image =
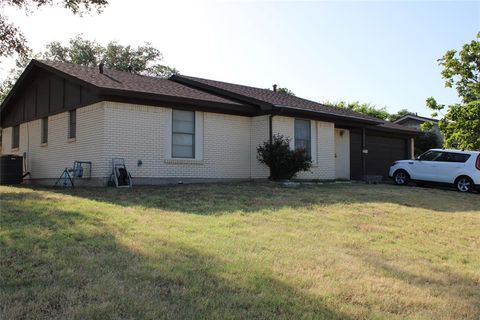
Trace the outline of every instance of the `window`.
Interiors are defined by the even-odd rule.
[[[426,161],[435,161],[441,156],[443,152],[437,151],[427,151],[418,157],[419,160]]]
[[[449,162],[458,163],[465,163],[470,157],[470,155],[466,154],[457,153],[447,152],[443,152],[441,156],[436,159],[435,161]]]
[[[172,158],[195,158],[195,113],[191,111],[172,110]]]
[[[42,118],[41,127],[41,143],[44,144],[48,142],[48,117],[44,117],[46,118]]]
[[[76,110],[73,110],[69,112],[69,124],[68,137],[69,139],[73,139],[76,138]]]
[[[12,130],[12,149],[19,148],[20,134],[20,126],[18,125],[16,126],[14,126]]]
[[[295,149],[305,149],[308,156],[311,156],[311,135],[310,122],[309,120],[299,119],[295,119],[294,130],[295,145]]]

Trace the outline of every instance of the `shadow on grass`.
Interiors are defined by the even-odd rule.
[[[0,246],[0,319],[7,319],[161,319],[181,318],[186,319],[296,319],[305,318],[328,319],[348,319],[348,317],[326,307],[320,299],[306,294],[258,270],[253,270],[247,266],[238,266],[205,254],[183,244],[157,239],[154,247],[144,248],[143,244],[121,243],[121,232],[83,212],[65,209],[59,201],[53,201],[41,193],[28,194],[27,199],[17,193],[3,193],[1,205]]]
[[[422,274],[417,274],[399,265],[394,262],[390,262],[380,255],[363,250],[359,252],[357,251],[355,255],[361,258],[364,262],[373,267],[384,276],[398,280],[419,288],[430,291],[433,296],[443,296],[447,297],[450,304],[450,310],[456,307],[463,312],[463,319],[480,319],[480,297],[479,284],[478,280],[465,274],[461,274],[447,266],[429,265],[428,267],[429,271],[428,275]]]
[[[242,183],[239,184],[180,185],[151,187],[135,187],[131,189],[99,188],[83,188],[71,189],[47,188],[48,191],[76,196],[88,199],[105,202],[128,207],[141,207],[203,215],[227,214],[234,212],[250,213],[265,210],[276,210],[287,207],[296,208],[303,208],[316,205],[385,203],[391,203],[414,208],[421,208],[447,212],[454,212],[477,211],[480,206],[480,196],[476,194],[463,194],[456,192],[410,187],[401,187],[389,185],[343,184],[305,185],[295,188],[286,188],[273,183]]]

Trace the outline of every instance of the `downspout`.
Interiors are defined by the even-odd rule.
[[[274,114],[270,114],[269,117],[269,139],[270,145],[273,141],[273,118]]]

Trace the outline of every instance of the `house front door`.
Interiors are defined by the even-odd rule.
[[[335,179],[350,179],[350,139],[349,130],[343,129],[335,129]]]

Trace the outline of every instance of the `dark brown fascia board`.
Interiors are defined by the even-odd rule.
[[[14,95],[16,91],[20,89],[23,83],[28,76],[32,71],[33,68],[37,67],[53,73],[60,76],[80,84],[91,89],[94,94],[98,94],[100,88],[88,82],[73,76],[69,74],[52,67],[37,60],[32,59],[20,76],[1,105],[0,113],[3,115],[9,102]]]
[[[145,92],[134,91],[130,91],[119,89],[100,89],[100,96],[113,98],[115,97],[119,99],[128,99],[142,101],[148,101],[160,103],[171,103],[190,104],[193,106],[197,105],[209,107],[210,106],[216,108],[224,108],[228,109],[235,108],[244,108],[242,109],[251,108],[255,112],[259,109],[254,106],[234,103],[233,104],[218,102],[188,98],[151,93]]]
[[[366,128],[369,130],[377,131],[381,132],[385,132],[398,133],[403,135],[407,135],[413,137],[419,136],[421,133],[420,131],[414,130],[407,130],[409,129],[404,130],[400,129],[383,127],[379,126],[371,126]]]
[[[185,78],[180,75],[172,75],[169,79],[178,83],[194,88],[203,90],[220,96],[229,99],[239,101],[243,103],[252,104],[258,106],[262,110],[271,110],[274,108],[273,104],[267,103],[263,101],[229,91],[212,86],[190,79]]]
[[[29,120],[25,121],[13,122],[11,126],[11,127],[19,125],[23,123],[34,121],[47,117],[66,112],[80,108],[88,106],[104,101],[103,99],[97,99],[93,100],[88,103],[82,103],[78,105],[73,108],[65,109],[61,109],[59,110],[46,113],[47,114],[38,115]]]
[[[398,133],[404,135],[416,136],[421,133],[414,131],[408,129],[404,130],[392,128],[380,127],[378,125],[383,123],[380,121],[372,121],[365,119],[351,118],[347,117],[328,114],[318,112],[295,108],[281,107],[281,111],[277,114],[281,115],[290,116],[295,116],[299,117],[304,116],[310,119],[334,122],[336,127],[347,128],[364,128],[377,131]]]
[[[94,91],[96,90],[97,91],[101,89],[101,87],[99,87],[89,82],[74,76],[42,62],[34,59],[31,62],[38,66],[48,71],[70,80],[80,84]]]
[[[17,90],[22,86],[28,76],[35,64],[33,63],[33,59],[27,66],[15,83],[14,85],[5,98],[0,106],[0,115],[4,113],[9,102],[12,98]]]
[[[252,107],[241,105],[225,104],[221,103],[204,101],[198,100],[186,99],[175,97],[167,97],[159,99],[158,95],[153,96],[145,95],[133,95],[111,94],[101,94],[102,101],[109,101],[122,103],[126,103],[151,106],[156,107],[175,108],[187,110],[192,110],[228,114],[246,116],[253,116],[257,115],[258,111]]]
[[[294,115],[299,116],[303,115],[307,117],[314,118],[320,120],[328,120],[330,121],[335,120],[347,122],[354,122],[359,123],[364,125],[381,124],[381,121],[365,119],[332,114],[331,113],[327,113],[299,108],[284,106],[276,106],[277,108],[282,110],[282,114],[289,115]]]

